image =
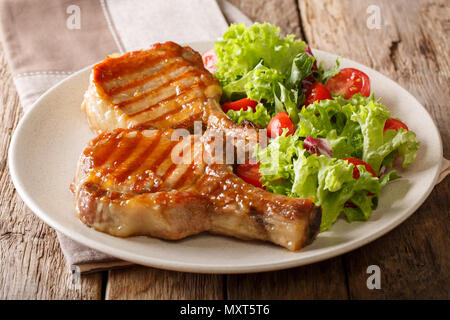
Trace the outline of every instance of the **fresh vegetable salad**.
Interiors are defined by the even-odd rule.
[[[353,68],[339,68],[339,59],[333,68],[327,69],[317,62],[307,44],[291,35],[281,38],[279,28],[272,25],[256,23],[248,28],[243,24],[232,24],[222,37],[216,41],[214,49],[203,53],[204,66],[219,79],[223,90],[222,107],[226,114],[237,123],[251,122],[256,126],[267,129],[269,140],[266,148],[256,147],[257,164],[241,164],[236,171],[244,180],[268,191],[293,197],[312,198],[322,209],[321,231],[329,229],[342,212],[349,222],[367,220],[376,207],[380,191],[389,181],[399,177],[392,167],[396,158],[400,157],[403,168],[410,165],[415,159],[419,144],[414,133],[401,120],[393,118],[387,108],[371,94],[369,77],[361,71]]]

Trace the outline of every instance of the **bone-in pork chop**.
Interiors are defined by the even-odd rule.
[[[144,127],[161,129],[174,128],[192,128],[194,121],[201,121],[205,127],[210,123],[213,128],[225,128],[231,131],[236,131],[239,136],[245,136],[246,127],[238,126],[224,114],[219,104],[222,91],[216,78],[204,68],[200,54],[189,47],[184,47],[172,42],[154,44],[149,50],[144,50],[127,53],[121,56],[107,58],[93,67],[90,80],[90,84],[81,107],[86,111],[91,128],[97,132],[119,128]]]
[[[97,230],[116,236],[125,237],[137,235],[146,235],[166,239],[179,239],[206,231],[246,239],[255,239],[269,241],[292,250],[300,249],[313,240],[319,229],[321,217],[320,209],[314,205],[311,199],[292,198],[267,192],[245,182],[234,174],[232,166],[211,161],[206,161],[205,152],[211,152],[211,141],[207,146],[202,136],[190,135],[180,140],[172,139],[174,130],[140,130],[119,129],[102,133],[88,144],[79,161],[77,173],[72,188],[75,194],[75,203],[76,213],[83,222]]]

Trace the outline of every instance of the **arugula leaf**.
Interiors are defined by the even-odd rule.
[[[291,88],[298,88],[301,84],[301,82],[311,74],[315,60],[315,58],[310,56],[306,52],[302,52],[295,56],[293,60],[289,76],[286,85]]]

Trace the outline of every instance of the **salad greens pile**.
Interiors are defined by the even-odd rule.
[[[316,75],[317,79],[322,81],[338,72],[336,68],[331,72],[326,72],[321,68],[317,69],[314,56],[306,51],[308,49],[306,43],[300,40],[295,40],[293,34],[280,39],[280,29],[268,23],[260,24],[256,23],[248,28],[243,24],[232,24],[224,34],[222,38],[216,41],[214,49],[217,56],[216,71],[215,75],[220,81],[223,91],[223,102],[234,100],[245,97],[260,102],[261,107],[253,115],[251,111],[244,110],[232,112],[228,114],[233,120],[249,120],[259,124],[266,124],[267,115],[272,116],[284,110],[295,123],[298,119],[298,106],[304,103],[304,94],[301,87],[303,81],[309,77]],[[266,109],[267,113],[262,111],[261,106]]]
[[[353,175],[354,166],[343,159],[352,157],[361,159],[370,165],[377,174],[384,168],[392,168],[393,160],[398,156],[402,156],[402,166],[407,167],[414,159],[419,146],[413,132],[402,129],[384,131],[384,123],[390,114],[386,107],[372,97],[357,95],[348,100],[338,97],[332,100],[319,101],[300,110],[298,128],[294,135],[287,136],[286,132],[269,142],[266,148],[257,150],[257,158],[260,163],[261,182],[270,192],[296,197],[314,198],[316,204],[322,207],[321,231],[329,229],[343,211],[348,221],[367,220],[371,213],[376,207],[381,188],[389,181],[399,177],[395,170],[383,175],[374,177],[363,165],[357,165],[360,177],[356,180]],[[311,154],[305,147],[305,139],[308,137],[323,139],[329,143],[331,153]]]
[[[292,34],[281,39],[279,28],[269,24],[255,24],[247,28],[242,24],[232,25],[216,43],[214,49],[217,59],[215,76],[220,80],[223,91],[223,102],[247,97],[259,102],[255,109],[228,110],[227,115],[239,124],[246,119],[265,128],[276,114],[285,111],[296,128],[292,136],[285,130],[282,135],[270,140],[266,148],[256,148],[255,155],[260,164],[261,182],[268,191],[293,197],[314,198],[315,203],[322,207],[321,231],[328,230],[342,212],[349,221],[366,220],[376,207],[381,188],[398,176],[395,170],[385,173],[387,168],[391,168],[396,158],[401,156],[403,168],[410,165],[415,159],[419,145],[414,132],[402,128],[385,130],[386,121],[391,115],[387,108],[372,95],[368,97],[356,94],[349,99],[337,96],[302,107],[305,100],[304,84],[317,81],[323,83],[339,72],[339,61],[334,68],[327,70],[317,64],[305,42],[295,39]],[[364,165],[355,165],[360,174],[355,178],[354,165],[345,158],[355,158],[363,160],[373,169],[375,175]]]

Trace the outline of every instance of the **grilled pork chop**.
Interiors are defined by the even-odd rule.
[[[204,68],[201,55],[189,47],[182,47],[172,42],[154,44],[150,49],[127,53],[118,57],[109,57],[93,67],[89,87],[85,95],[81,108],[86,111],[91,128],[97,132],[119,128],[145,127],[161,129],[174,128],[192,128],[195,121],[201,121],[205,127],[209,124],[212,129],[227,129],[227,134],[245,138],[250,134],[256,143],[256,138],[252,130],[248,133],[250,127],[237,125],[225,115],[219,104],[222,91],[216,78]]]
[[[203,153],[210,152],[212,142],[204,143],[204,137],[189,135],[181,140],[172,141],[173,130],[142,130],[118,129],[113,131],[102,133],[88,144],[79,161],[77,172],[72,189],[75,195],[75,203],[76,213],[83,222],[99,231],[122,237],[138,235],[146,235],[166,239],[179,239],[206,231],[246,239],[257,239],[272,242],[292,250],[298,250],[313,240],[319,229],[321,217],[320,208],[314,206],[311,199],[298,199],[270,193],[245,182],[234,174],[231,166],[203,159],[210,159]]]

